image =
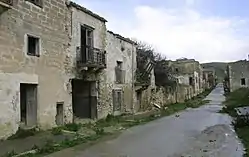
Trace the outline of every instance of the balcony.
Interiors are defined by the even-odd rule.
[[[13,4],[13,0],[0,0],[0,14],[1,14],[12,7]]]
[[[81,47],[77,47],[76,54],[77,52],[76,62],[77,60],[77,67],[80,68],[86,68],[84,67],[91,68],[98,68],[98,69],[102,68],[106,68],[106,51],[102,50],[92,47],[87,46],[83,46]]]

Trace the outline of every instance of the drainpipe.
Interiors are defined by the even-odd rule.
[[[134,43],[132,43],[132,89],[131,96],[132,100],[131,98],[132,113],[134,114],[135,113],[134,108],[134,82],[135,84],[134,79]]]

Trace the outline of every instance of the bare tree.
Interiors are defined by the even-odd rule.
[[[172,72],[171,68],[168,63],[166,56],[158,52],[154,49],[152,45],[146,43],[144,42],[138,41],[136,42],[137,46],[137,68],[139,73],[142,73],[146,64],[148,59],[149,59],[155,63],[154,68],[155,77],[156,85],[159,86],[167,87],[168,86],[173,86],[177,83],[176,82],[172,74]],[[145,76],[143,75],[143,77],[147,77]],[[139,78],[142,79],[144,78]]]

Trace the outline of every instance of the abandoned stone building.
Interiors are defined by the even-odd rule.
[[[71,72],[72,80],[71,79],[72,87],[72,104],[74,119],[83,119],[87,118],[94,119],[103,117],[105,115],[104,110],[109,109],[108,98],[109,92],[108,88],[105,83],[106,77],[107,67],[106,48],[106,20],[98,15],[93,13],[87,9],[77,4],[72,2],[67,3],[69,9],[71,13],[71,29],[72,33],[70,47],[70,54],[69,59],[74,70]]]
[[[249,87],[249,71],[248,73],[249,65],[249,61],[245,60],[242,60],[234,62],[228,64],[227,69],[227,80],[228,87],[231,92],[242,87]]]
[[[215,86],[216,81],[215,78],[216,80],[215,75],[215,70],[213,69],[203,69],[203,88],[206,89],[213,88],[211,87]]]
[[[135,105],[134,112],[138,112],[148,110],[155,104],[162,105],[162,101],[164,97],[163,93],[161,92],[156,91],[155,79],[154,70],[155,63],[150,59],[148,58],[142,58],[146,60],[140,66],[139,60],[137,55],[137,61],[136,59],[137,64],[136,65],[135,84]]]
[[[189,92],[192,98],[192,94],[195,95],[196,95],[202,92],[203,91],[202,84],[203,84],[202,80],[202,67],[201,67],[199,62],[194,60],[195,59],[188,59],[184,58],[182,59],[178,59],[175,61],[170,61],[170,66],[172,67],[172,71],[174,75],[178,80],[178,83],[184,85],[191,86],[193,87],[193,91],[188,91],[188,94]]]
[[[0,138],[4,138],[9,136],[17,131],[19,127],[26,128],[38,127],[44,129],[70,122],[77,118],[85,118],[98,119],[106,117],[109,114],[120,114],[123,112],[132,112],[135,105],[134,81],[136,65],[136,50],[135,43],[128,39],[114,33],[107,31],[105,23],[107,22],[104,18],[75,3],[66,0],[38,1],[22,0],[13,2],[1,0],[0,29],[0,52],[1,56],[0,61],[0,76],[1,97]]]
[[[107,30],[105,24],[107,21],[102,17],[91,12],[85,8],[74,3],[70,2],[68,5],[72,13],[72,31],[71,54],[71,60],[76,63],[71,66],[76,67],[74,72],[75,78],[72,79],[72,95],[73,99],[72,102],[74,117],[82,119],[83,118],[100,119],[105,117],[109,114],[117,115],[128,112],[136,112],[137,107],[134,83],[135,82],[136,60],[136,43],[131,40],[120,35]]]
[[[0,138],[5,138],[16,132],[19,127],[30,128],[36,126],[46,129],[56,125],[60,125],[66,122],[72,122],[72,117],[71,110],[72,110],[69,79],[70,75],[67,71],[68,66],[67,57],[69,53],[69,48],[70,38],[67,30],[70,30],[70,14],[64,0],[54,0],[46,1],[38,0],[34,1],[30,0],[20,0],[16,1],[4,0],[0,0],[0,101],[1,105],[0,110]]]
[[[132,113],[135,105],[134,102],[135,97],[134,92],[134,81],[136,66],[136,43],[129,39],[125,38],[118,34],[108,31],[107,34],[107,63],[106,76],[105,83],[107,84],[109,92],[108,98],[109,102],[105,102],[110,106],[105,112],[110,114],[118,115],[122,113],[126,113],[127,112]]]
[[[48,129],[56,126],[75,121],[79,119],[100,119],[105,117],[109,114],[117,115],[128,112],[133,113],[150,109],[150,107],[156,104],[162,105],[166,102],[173,103],[171,97],[177,101],[181,96],[170,94],[166,95],[165,91],[156,87],[155,82],[154,67],[155,63],[147,57],[143,65],[139,65],[137,61],[137,51],[136,43],[127,38],[107,30],[106,25],[106,19],[73,2],[64,0],[52,0],[48,1],[38,0],[20,0],[16,1],[4,0],[0,0],[0,101],[1,105],[0,110],[0,139],[5,138],[15,133],[19,127],[24,128],[29,128],[38,127],[42,129]],[[191,97],[201,92],[202,86],[200,82],[202,75],[200,67],[198,62],[193,60],[176,60],[178,61],[171,61],[180,85],[181,84],[193,87],[193,95],[188,88],[183,97]]]

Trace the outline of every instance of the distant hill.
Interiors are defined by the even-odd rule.
[[[213,68],[215,70],[216,74],[217,77],[219,82],[223,80],[225,76],[225,71],[228,63],[222,62],[212,62],[208,63],[205,63],[201,64],[203,68]]]

